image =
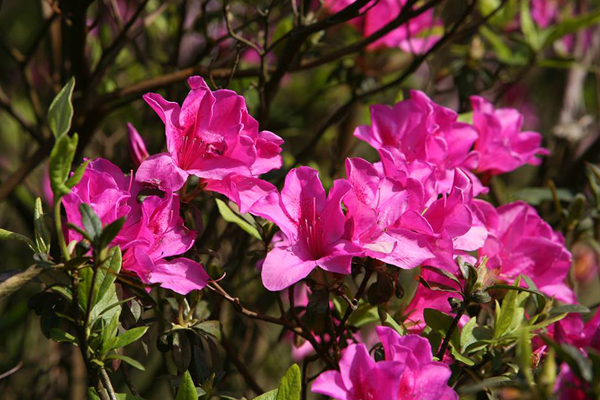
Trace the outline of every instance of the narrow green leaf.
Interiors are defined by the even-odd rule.
[[[107,355],[106,360],[118,359],[123,361],[135,368],[142,371],[145,371],[145,368],[141,363],[134,359],[130,357],[124,355],[118,354],[112,354],[108,356]]]
[[[37,197],[35,202],[34,211],[34,231],[36,247],[36,251],[42,253],[48,253],[50,250],[51,235],[45,220],[42,204],[41,198]]]
[[[473,329],[477,326],[476,317],[472,317],[469,321],[462,329],[460,333],[460,347],[462,352],[464,352],[467,346],[472,343],[476,342],[477,340],[473,335]]]
[[[11,276],[8,278],[0,282],[0,299],[6,297],[19,289],[24,285],[33,279],[38,276],[43,272],[51,268],[46,268],[36,265],[31,265],[28,269],[24,271]]]
[[[216,198],[215,200],[217,204],[218,209],[221,215],[225,221],[237,224],[241,228],[249,234],[257,239],[262,241],[260,234],[256,228],[239,216],[232,210],[229,207],[226,203],[221,200]]]
[[[86,160],[86,161],[79,165],[68,180],[67,179],[66,185],[68,188],[72,188],[78,184],[83,176],[89,164],[89,160]]]
[[[527,292],[541,296],[547,299],[546,295],[538,290],[521,287],[511,286],[513,285],[500,284],[496,284],[486,288],[487,291],[497,289],[505,289],[510,291]]]
[[[562,305],[554,307],[550,310],[550,314],[554,315],[566,313],[589,313],[590,309],[582,305],[578,304],[568,304],[566,305]]]
[[[88,203],[81,203],[79,209],[81,216],[82,223],[86,231],[90,236],[94,240],[99,237],[102,232],[102,223],[98,216]]]
[[[69,333],[57,328],[52,328],[50,331],[50,335],[51,339],[57,342],[68,342],[76,344],[78,342],[77,341],[76,337]]]
[[[70,189],[65,183],[68,179],[78,142],[78,135],[74,134],[72,138],[67,135],[64,135],[58,138],[51,152],[49,160],[49,170],[51,187],[55,197],[59,198],[71,192]]]
[[[32,240],[23,235],[3,229],[0,228],[0,240],[14,240],[21,241],[26,243],[32,248],[36,247],[35,246]]]
[[[566,19],[557,24],[552,25],[552,26],[544,31],[542,35],[544,38],[543,47],[547,46],[567,35],[587,28],[600,22],[600,10],[598,8],[589,13],[572,18]]]
[[[443,336],[441,337],[446,337],[449,329],[453,322],[454,318],[453,317],[435,309],[426,308],[423,313],[424,319],[427,325],[431,328],[433,332],[438,332]],[[457,349],[460,348],[460,340],[458,332],[458,329],[454,329],[454,330],[450,339],[450,344]]]
[[[72,96],[75,84],[75,79],[72,77],[53,100],[49,108],[48,115],[48,123],[51,130],[57,139],[66,134],[70,128],[73,115]]]
[[[299,368],[297,364],[293,364],[287,371],[285,375],[282,379],[278,388],[276,400],[300,400],[301,390],[301,373]]]
[[[115,281],[120,271],[122,263],[122,254],[119,246],[116,246],[111,249],[107,260],[99,269],[97,273],[97,286],[98,288],[97,301],[101,301]]]
[[[541,49],[541,45],[540,35],[531,15],[530,8],[529,0],[521,0],[521,11],[520,15],[521,23],[521,29],[524,35],[525,41],[536,51]]]
[[[94,244],[99,251],[104,248],[108,247],[111,242],[118,234],[122,228],[125,221],[125,216],[114,221],[106,226],[102,231],[100,235]]]
[[[80,306],[83,311],[87,310],[90,293],[92,285],[93,275],[93,270],[91,266],[88,265],[78,270],[79,281],[78,288],[78,298]]]
[[[175,400],[198,400],[198,396],[196,392],[196,388],[189,372],[190,371],[186,371],[182,377],[180,385]]]
[[[511,378],[504,376],[498,376],[496,377],[489,378],[470,386],[463,387],[458,390],[458,393],[462,395],[465,394],[469,394],[476,393],[483,390],[487,388],[493,388],[507,384],[512,381]]]
[[[112,340],[109,346],[109,350],[121,348],[126,346],[136,341],[142,337],[147,331],[149,327],[136,327],[125,332],[118,336]]]
[[[494,334],[494,338],[498,338],[508,331],[516,315],[518,306],[517,303],[517,296],[518,292],[515,288],[519,288],[520,279],[518,277],[513,286],[505,285],[514,290],[509,290],[502,302],[501,310],[500,315],[497,319],[497,323],[495,327]]]

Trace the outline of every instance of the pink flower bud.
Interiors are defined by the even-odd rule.
[[[131,159],[136,168],[149,156],[145,144],[143,140],[135,128],[131,123],[127,123],[128,133],[128,144],[130,156]]]

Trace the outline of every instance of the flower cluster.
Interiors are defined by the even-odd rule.
[[[427,339],[414,335],[401,336],[391,328],[380,326],[375,329],[383,346],[386,360],[375,362],[370,356],[367,348],[363,343],[348,345],[340,362],[340,371],[327,371],[321,374],[315,381],[312,387],[313,392],[324,394],[338,400],[361,399],[386,400],[396,399],[401,400],[433,399],[446,400],[458,399],[456,392],[449,387],[447,382],[451,374],[450,368],[444,363],[433,361],[431,353],[431,347]]]
[[[70,223],[82,226],[78,204],[89,203],[104,225],[124,216],[125,227],[113,242],[124,250],[123,270],[135,273],[146,284],[156,283],[182,294],[204,287],[209,279],[199,263],[181,256],[193,247],[196,234],[185,227],[180,212],[179,189],[185,195],[189,176],[198,178],[198,189],[221,193],[237,204],[242,213],[247,212],[273,222],[281,231],[275,234],[260,270],[263,284],[270,291],[282,291],[313,274],[316,280],[330,284],[351,273],[352,259],[367,257],[405,270],[425,265],[456,273],[458,256],[475,263],[486,260],[490,278],[510,282],[521,274],[529,276],[541,291],[562,301],[575,302],[574,294],[564,282],[572,259],[561,238],[528,204],[518,202],[495,208],[489,203],[476,197],[489,191],[484,183],[493,175],[509,172],[525,164],[538,164],[547,151],[540,147],[541,134],[521,131],[522,115],[514,109],[496,109],[482,97],[472,97],[472,123],[461,122],[457,113],[434,102],[422,92],[412,90],[410,98],[390,107],[378,104],[371,107],[372,125],[358,126],[354,135],[375,148],[381,160],[373,163],[357,157],[346,159],[346,178],[336,180],[328,191],[323,187],[317,171],[307,166],[289,170],[281,190],[259,176],[281,166],[281,138],[271,132],[259,130],[257,121],[249,115],[243,98],[230,90],[211,91],[200,77],[189,78],[190,92],[181,106],[152,93],[143,97],[164,122],[168,152],[149,155],[139,134],[129,125],[130,152],[137,171],[128,177],[106,160],[92,160],[81,182],[63,200]],[[445,364],[433,361],[429,342],[414,334],[401,337],[391,328],[380,327],[376,330],[383,345],[386,361],[374,362],[363,343],[349,345],[344,351],[339,370],[322,373],[315,382],[312,390],[340,399],[360,398],[403,399],[455,399],[458,395],[446,384],[451,372]],[[418,333],[423,327],[423,310],[427,307],[448,311],[448,293],[419,289],[407,309],[410,329]],[[140,196],[144,188],[162,191],[163,195]],[[80,239],[72,231],[70,239]]]

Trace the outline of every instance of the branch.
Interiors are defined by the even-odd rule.
[[[254,391],[257,396],[265,392],[256,381],[244,363],[239,359],[237,352],[223,331],[221,329],[221,343],[226,351],[228,356],[235,365],[238,370],[250,388]]]
[[[397,17],[381,28],[369,36],[363,39],[349,45],[333,51],[326,55],[318,59],[302,63],[298,70],[310,69],[336,60],[352,53],[357,52],[365,48],[370,44],[385,36],[402,25],[432,8],[444,0],[432,0],[416,10],[412,10],[410,7],[404,6],[401,12]]]

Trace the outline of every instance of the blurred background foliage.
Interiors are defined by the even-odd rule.
[[[76,163],[85,158],[105,157],[127,171],[134,168],[128,155],[126,122],[132,123],[142,135],[151,154],[165,148],[163,125],[140,95],[157,90],[169,100],[181,102],[188,90],[184,80],[195,73],[203,76],[214,88],[229,88],[245,96],[251,114],[258,119],[262,127],[284,138],[284,168],[265,177],[279,184],[288,169],[300,163],[319,169],[325,186],[344,174],[344,158],[353,155],[376,161],[376,152],[352,136],[355,126],[370,122],[368,106],[375,103],[394,104],[412,89],[423,90],[435,101],[469,117],[469,95],[481,94],[499,106],[515,107],[525,115],[525,128],[541,132],[551,153],[539,168],[527,166],[492,180],[490,198],[497,206],[520,198],[537,207],[544,219],[565,233],[574,256],[571,279],[581,303],[595,310],[600,300],[598,203],[589,184],[590,166],[600,162],[600,29],[597,25],[599,1],[550,1],[560,8],[560,17],[546,26],[539,26],[523,13],[536,2],[514,0],[434,1],[435,13],[443,21],[444,41],[425,56],[407,54],[398,49],[365,50],[365,46],[330,59],[321,58],[361,38],[349,24],[336,24],[308,35],[290,60],[287,52],[294,44],[285,36],[297,23],[289,1],[265,0],[223,2],[218,0],[50,0],[28,1],[0,0],[0,226],[32,237],[33,200],[39,196],[49,202],[46,159],[52,142],[45,121],[48,104],[71,75],[76,77],[74,130],[81,136]],[[237,397],[251,393],[236,362],[241,361],[264,388],[273,388],[290,364],[290,341],[281,340],[281,328],[238,316],[232,306],[205,292],[198,312],[222,322],[227,338],[198,345],[198,338],[179,333],[169,353],[155,351],[162,328],[156,325],[144,342],[128,347],[126,352],[146,366],[144,373],[123,368],[113,376],[118,391],[125,391],[126,380],[132,380],[142,396],[149,399],[171,398],[169,379],[195,362],[196,373],[213,374],[221,390]],[[77,348],[47,340],[40,329],[40,315],[31,312],[32,296],[42,288],[42,282],[31,284],[0,303],[0,374],[17,367],[16,372],[0,380],[1,399],[79,399],[85,396],[86,374]],[[188,223],[200,232],[199,242],[210,254],[198,254],[214,277],[227,273],[226,287],[251,308],[266,313],[278,313],[274,294],[265,290],[255,267],[262,250],[242,229],[221,219],[214,201],[207,195],[196,205],[204,222],[201,226],[191,207],[187,211]],[[1,241],[0,276],[31,264],[26,244]],[[304,1],[306,24],[327,16],[317,1]],[[584,193],[582,211],[569,221],[567,209],[578,192]],[[279,44],[261,58],[247,43]],[[159,300],[167,316],[176,314],[172,301],[159,292]],[[405,293],[413,291],[416,283],[407,275]],[[236,32],[237,39],[228,33],[225,14]],[[149,321],[156,316],[142,313]]]

